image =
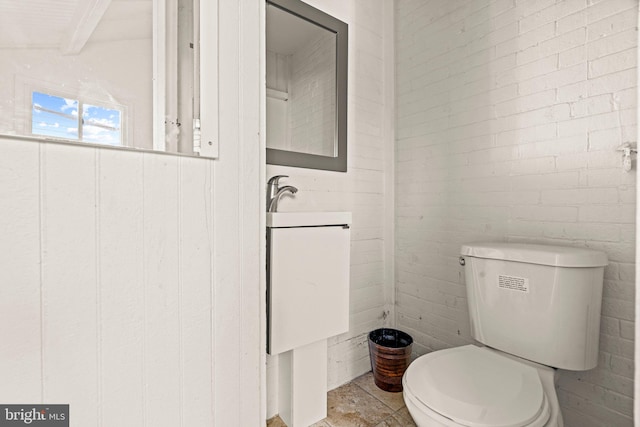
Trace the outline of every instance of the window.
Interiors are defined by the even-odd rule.
[[[32,96],[31,134],[36,135],[41,135],[55,138],[116,146],[124,145],[122,137],[122,110],[97,105],[79,100],[33,91]]]

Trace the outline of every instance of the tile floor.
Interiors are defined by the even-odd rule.
[[[392,393],[381,390],[374,383],[373,374],[369,372],[338,388],[328,392],[328,416],[311,427],[416,427],[404,403],[402,393]],[[282,427],[286,426],[278,416],[267,421],[267,427]]]

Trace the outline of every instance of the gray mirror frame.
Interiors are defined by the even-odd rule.
[[[336,120],[335,139],[337,143],[337,157],[332,157],[268,148],[266,150],[266,164],[345,172],[347,171],[347,91],[348,69],[348,25],[341,21],[299,0],[266,0],[266,4],[271,4],[285,11],[322,27],[336,34]]]

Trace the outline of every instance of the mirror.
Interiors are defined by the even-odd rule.
[[[139,0],[133,1],[111,0],[17,0],[0,3],[0,134],[27,137],[59,142],[161,151],[199,156],[200,150],[194,143],[194,118],[199,118],[198,74],[199,46],[199,8],[197,0]]]
[[[348,28],[347,24],[299,0],[267,0],[266,23],[266,128],[267,164],[347,172],[347,73]]]

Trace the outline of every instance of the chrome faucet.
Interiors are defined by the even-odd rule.
[[[269,211],[269,207],[272,200],[275,195],[278,191],[279,187],[279,180],[282,178],[288,178],[288,175],[277,175],[272,177],[268,180],[267,187],[267,192],[266,205],[267,211]]]
[[[278,189],[277,193],[275,195],[271,200],[267,211],[270,212],[277,212],[277,208],[280,198],[284,193],[289,192],[293,194],[297,193],[298,189],[295,187],[288,185]]]
[[[290,186],[279,187],[279,180],[282,178],[289,178],[285,175],[277,175],[272,177],[268,180],[267,189],[267,212],[276,212],[279,199],[284,193],[289,192],[294,195],[298,191],[296,187]]]

